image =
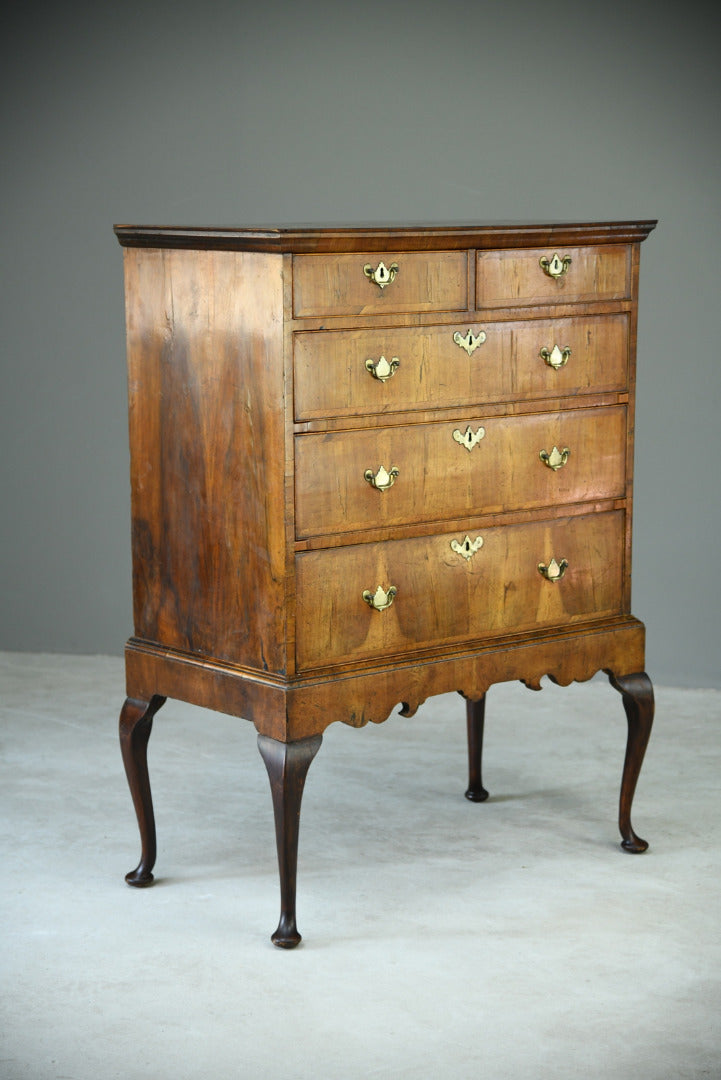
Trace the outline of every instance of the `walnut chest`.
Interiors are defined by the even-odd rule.
[[[626,850],[646,848],[631,827],[630,808],[653,716],[653,693],[644,669],[644,629],[630,609],[635,348],[640,244],[656,222],[453,227],[221,229],[116,226],[125,259],[131,457],[134,633],[126,646],[127,699],[119,720],[123,755],[140,827],[143,854],[128,883],[151,884],[156,838],[145,752],[154,714],[169,696],[252,720],[273,793],[281,884],[281,920],[273,940],[284,947],[296,945],[295,888],[299,809],[305,775],[327,725],[337,720],[356,726],[385,720],[397,703],[408,716],[430,695],[456,690],[466,697],[471,801],[482,801],[481,754],[485,693],[493,682],[517,679],[536,689],[545,674],[563,685],[605,671],[623,696],[629,730],[618,821]]]

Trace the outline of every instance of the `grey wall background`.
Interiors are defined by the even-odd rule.
[[[111,232],[112,223],[239,224],[294,222],[661,219],[642,249],[633,610],[648,623],[648,670],[659,684],[719,686],[720,411],[721,151],[718,7],[699,4],[445,1],[192,3],[16,5],[4,22],[3,104],[1,356],[0,649],[119,653],[131,629],[128,466],[121,251]]]

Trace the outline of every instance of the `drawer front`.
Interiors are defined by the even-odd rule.
[[[497,512],[624,496],[625,490],[626,406],[615,406],[522,416],[485,419],[476,412],[448,422],[296,436],[296,529],[298,538]],[[567,460],[555,469],[541,461],[540,451],[553,455],[554,446],[559,453],[570,450]],[[367,470],[378,485],[393,484],[381,489],[364,478]]]
[[[296,317],[376,314],[454,310],[465,310],[468,303],[467,256],[464,251],[418,253],[383,253],[295,256],[293,260],[293,310]],[[377,272],[381,263],[393,278],[381,286],[365,273],[366,266],[371,273]]]
[[[597,247],[532,249],[479,252],[477,256],[477,307],[483,307],[543,304],[558,304],[574,302],[626,299],[630,297],[631,281],[630,247],[625,245],[610,245]],[[554,255],[570,258],[570,264],[560,276],[554,278],[545,273],[540,264],[541,258],[552,262]]]
[[[619,315],[508,322],[458,323],[444,326],[299,332],[294,335],[295,413],[297,420],[496,402],[523,396],[534,398],[625,390],[627,383],[628,315]],[[376,365],[383,359],[378,379],[366,364]],[[471,347],[470,354],[456,339],[456,334]]]
[[[624,511],[609,512],[474,531],[468,537],[478,548],[468,559],[450,544],[464,548],[465,535],[447,534],[301,553],[296,558],[297,603],[296,612],[296,657],[299,670],[372,658],[397,656],[419,648],[476,640],[549,626],[566,626],[575,622],[622,612]],[[366,593],[382,604],[378,586],[387,594],[396,589],[391,605],[384,610],[374,610],[362,596]],[[553,559],[564,575],[555,581],[544,578],[538,568],[540,562],[554,574]]]

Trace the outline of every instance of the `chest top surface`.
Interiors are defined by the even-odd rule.
[[[116,225],[114,230],[121,245],[131,247],[146,247],[236,250],[299,253],[380,250],[430,250],[507,247],[512,248],[540,246],[551,243],[567,244],[597,244],[641,242],[657,224],[654,219],[639,221],[620,221],[597,223],[558,222],[545,224],[515,223],[434,224],[329,226],[299,225],[236,227],[188,227],[184,226]]]

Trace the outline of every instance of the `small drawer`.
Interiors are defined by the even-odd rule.
[[[299,670],[384,657],[393,657],[438,644],[453,644],[577,622],[622,613],[624,530],[624,511],[609,512],[472,531],[466,534],[445,534],[302,553],[296,556],[296,657]]]
[[[296,436],[296,531],[299,538],[436,521],[475,514],[505,512],[625,496],[626,406],[606,407],[487,419],[477,413],[461,415],[454,421]],[[547,465],[541,457],[542,451],[550,459]]]
[[[463,322],[442,326],[298,332],[294,335],[295,415],[298,421],[332,417],[499,402],[520,396],[539,398],[625,390],[627,385],[628,314],[507,322]]]
[[[595,247],[479,251],[477,257],[477,273],[476,292],[477,308],[617,300],[629,298],[631,289],[631,247],[626,245],[608,245]],[[540,261],[545,259],[555,276],[544,271]]]
[[[300,255],[293,258],[293,309],[295,317],[356,315],[456,310],[466,309],[468,304],[467,257],[464,251],[418,253],[414,252],[323,255]]]

